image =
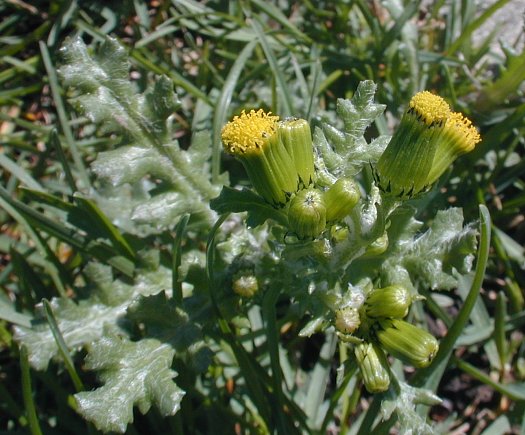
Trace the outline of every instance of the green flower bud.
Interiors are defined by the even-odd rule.
[[[312,188],[300,190],[290,202],[288,213],[289,228],[301,239],[310,238],[314,238],[320,235],[326,226],[326,209],[321,192]]]
[[[382,347],[393,356],[408,364],[419,368],[428,366],[432,361],[436,354],[439,348],[437,340],[428,332],[400,319],[379,319],[379,327],[376,331],[376,335]]]
[[[335,311],[335,326],[338,331],[344,334],[351,334],[359,328],[360,324],[360,320],[359,313],[357,309],[352,307],[346,307]]]
[[[412,297],[407,289],[399,285],[393,285],[383,288],[373,289],[367,296],[365,303],[365,310],[368,317],[377,318],[404,318],[408,313],[412,301]]]
[[[382,254],[388,249],[389,241],[388,237],[388,233],[385,231],[382,236],[379,237],[375,240],[367,247],[364,255],[367,257],[377,256]]]
[[[452,112],[448,104],[440,97],[425,91],[417,94],[411,99],[409,106],[391,140],[375,167],[374,175],[377,185],[384,193],[404,199],[408,199],[421,192],[425,192],[453,162],[459,155],[471,151],[480,140],[479,135],[468,119],[464,118],[461,114]]]
[[[257,293],[259,289],[258,280],[253,274],[249,273],[239,272],[233,276],[232,283],[232,288],[235,293],[242,297],[249,298],[253,297]]]
[[[235,116],[232,121],[226,124],[222,130],[222,139],[226,151],[238,158],[244,166],[255,189],[265,200],[275,206],[282,206],[287,202],[290,194],[297,191],[299,181],[293,160],[279,138],[278,129],[278,116],[272,116],[261,109],[257,111],[252,110],[248,115],[243,111],[240,116]]]
[[[300,180],[302,186],[307,187],[313,182],[315,173],[314,170],[314,157],[311,132],[308,122],[304,119],[288,118],[278,123],[278,133],[281,141],[291,157]]]
[[[385,365],[385,358],[382,350],[375,343],[364,343],[356,345],[354,350],[357,362],[363,378],[364,385],[368,392],[375,393],[386,391],[389,387],[390,381],[389,371]]]
[[[347,178],[341,178],[334,183],[324,194],[324,198],[327,211],[327,221],[338,221],[346,217],[359,201],[360,197],[360,191],[358,185],[354,180]]]

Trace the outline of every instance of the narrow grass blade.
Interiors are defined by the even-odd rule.
[[[330,332],[326,334],[325,342],[319,354],[319,358],[311,374],[309,387],[306,396],[306,400],[304,405],[305,413],[308,417],[310,427],[317,428],[321,406],[324,400],[325,394],[330,376],[331,368],[331,364],[337,345],[337,338],[335,334]]]
[[[4,320],[13,324],[29,328],[31,327],[31,317],[25,314],[19,312],[11,305],[7,303],[0,299],[0,319]]]
[[[514,400],[518,400],[522,401],[525,400],[525,382],[505,385],[495,381],[487,374],[481,371],[469,363],[458,358],[454,357],[453,362],[458,368],[472,376],[474,378],[485,384],[490,386],[500,393],[505,395]]]
[[[269,65],[277,84],[278,89],[278,93],[281,98],[278,100],[280,104],[279,107],[279,115],[283,117],[292,116],[295,112],[294,106],[292,100],[292,95],[278,62],[274,52],[271,48],[267,37],[263,31],[261,21],[259,17],[255,15],[251,18],[250,22],[253,29],[257,36]]]
[[[12,198],[4,188],[0,186],[0,198],[7,202],[28,225],[31,228],[36,227],[72,246],[95,257],[111,265],[116,269],[128,276],[133,276],[134,265],[130,260],[122,256],[118,256],[110,246],[104,243],[95,241],[89,241],[78,232],[59,223],[52,220],[46,216],[25,204],[17,200]]]
[[[260,0],[250,0],[250,2],[270,17],[283,26],[283,28],[289,30],[294,36],[308,44],[314,43],[313,42],[310,37],[302,32],[295,26],[291,22],[281,11],[278,7],[269,2],[264,2]]]
[[[61,355],[64,361],[65,366],[70,376],[75,388],[76,392],[84,391],[84,387],[76,370],[68,349],[57,323],[50,304],[47,299],[42,299],[45,316]]]
[[[468,39],[476,29],[477,29],[486,21],[498,10],[502,7],[506,5],[510,0],[499,0],[491,5],[475,20],[470,23],[462,32],[460,36],[456,39],[452,43],[445,51],[447,55],[451,55],[455,53]]]
[[[507,343],[505,335],[505,321],[507,314],[507,310],[506,305],[505,296],[503,292],[499,292],[496,301],[496,306],[494,318],[494,339],[496,346],[497,351],[499,358],[500,367],[503,373],[505,367],[507,351]]]
[[[4,153],[0,153],[0,165],[9,172],[21,182],[31,189],[39,190],[43,190],[42,186],[29,174],[19,165],[7,157]]]
[[[35,406],[31,384],[31,377],[29,364],[27,350],[24,346],[20,346],[20,362],[22,386],[22,392],[30,433],[33,435],[42,435],[42,431],[38,419]]]
[[[66,181],[70,189],[70,193],[74,193],[77,189],[75,180],[72,173],[71,169],[68,163],[63,149],[56,129],[53,129],[50,135],[50,144],[56,151],[59,160],[63,168]]]
[[[34,230],[31,224],[16,207],[12,204],[12,200],[8,192],[0,185],[0,207],[4,209],[9,215],[19,223],[35,245],[40,255],[44,258],[48,258],[48,248],[44,244],[38,234]],[[66,295],[65,287],[61,279],[61,275],[56,265],[51,261],[46,261],[44,267],[51,277],[58,291],[62,295]]]
[[[288,433],[286,420],[284,417],[284,403],[283,396],[284,396],[283,387],[282,374],[279,353],[279,336],[277,327],[276,306],[281,291],[281,287],[276,285],[270,287],[264,298],[263,305],[263,312],[265,320],[265,325],[267,342],[272,372],[273,388],[273,393],[277,403],[276,410],[277,408],[276,416],[278,433]]]
[[[48,75],[49,83],[55,104],[59,121],[78,173],[83,189],[88,190],[90,186],[89,177],[79,152],[71,129],[69,123],[66,110],[61,95],[56,70],[53,64],[48,50],[46,44],[41,40],[39,44],[43,61]]]
[[[108,218],[92,200],[82,197],[77,194],[74,198],[79,207],[86,213],[87,217],[91,218],[93,225],[98,227],[103,234],[111,241],[113,246],[124,256],[131,260],[135,259],[136,255],[134,251],[120,232],[112,223]]]
[[[13,246],[9,251],[13,267],[13,271],[19,280],[19,287],[21,292],[26,294],[27,301],[31,302],[30,310],[35,305],[36,301],[40,301],[43,297],[47,296],[45,290],[46,287],[40,278],[39,275],[26,260],[24,256],[19,253]]]

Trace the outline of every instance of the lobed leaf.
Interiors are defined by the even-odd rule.
[[[106,432],[112,431],[124,433],[128,424],[133,422],[133,406],[137,405],[141,413],[146,414],[154,403],[162,416],[174,415],[180,408],[180,403],[185,393],[172,380],[177,374],[170,368],[175,352],[170,346],[153,339],[143,339],[138,342],[132,342],[116,335],[106,328],[103,336],[90,347],[85,366],[90,370],[98,371],[102,386],[94,390],[75,394],[79,413],[94,424],[99,430]]]
[[[363,135],[372,122],[384,112],[386,105],[374,103],[374,95],[377,87],[373,82],[367,80],[360,83],[351,100],[337,99],[337,113],[343,124],[343,130],[324,122],[320,128],[316,128],[314,135],[314,145],[317,151],[316,165],[324,178],[347,176],[352,176],[356,174],[366,165],[377,160],[384,150],[390,139],[388,136],[380,136],[368,144]]]
[[[452,208],[444,211],[439,211],[429,228],[424,234],[410,237],[408,233],[416,231],[419,226],[413,218],[406,221],[409,232],[397,237],[397,241],[390,256],[382,265],[382,276],[385,283],[405,283],[408,277],[414,286],[421,286],[425,288],[451,290],[457,286],[459,275],[466,274],[471,270],[477,243],[476,237],[477,232],[471,225],[463,226],[463,214],[461,208]]]
[[[56,318],[58,327],[68,347],[74,351],[99,339],[103,334],[104,325],[111,325],[118,331],[125,333],[121,326],[122,321],[128,306],[134,298],[140,295],[148,295],[158,293],[171,285],[171,271],[163,268],[142,273],[130,284],[118,279],[114,280],[110,267],[99,264],[91,263],[86,270],[86,275],[94,287],[89,297],[76,302],[68,298],[54,298],[49,302]],[[28,357],[31,364],[36,370],[46,370],[50,360],[58,355],[58,348],[52,333],[47,323],[41,306],[39,306],[37,317],[33,320],[31,328],[15,326],[15,339],[28,348]]]
[[[92,164],[92,171],[103,181],[108,182],[114,187],[130,185],[132,190],[137,190],[142,194],[129,197],[128,192],[110,191],[102,185],[92,196],[105,213],[118,224],[122,222],[128,231],[139,234],[146,232],[158,233],[172,227],[182,215],[191,213],[210,226],[216,215],[209,209],[209,200],[218,194],[219,188],[210,181],[209,160],[211,156],[210,138],[208,134],[195,134],[192,139],[192,145],[186,150],[181,149],[174,138],[176,125],[171,116],[180,106],[171,81],[167,76],[160,76],[142,93],[137,92],[136,85],[128,79],[130,66],[126,50],[114,38],[106,38],[96,53],[92,55],[80,38],[67,41],[62,50],[64,62],[59,72],[63,82],[71,96],[70,101],[76,109],[102,128],[102,132],[122,134],[122,144],[118,148],[100,153]],[[119,202],[117,211],[109,209],[112,203]]]

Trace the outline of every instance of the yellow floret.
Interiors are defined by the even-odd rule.
[[[265,141],[276,132],[279,117],[263,111],[263,109],[259,109],[258,111],[252,110],[247,114],[243,109],[241,115],[235,117],[222,128],[222,140],[226,151],[232,154],[240,154],[256,150],[263,146]]]
[[[451,134],[456,140],[455,144],[460,147],[463,153],[471,152],[475,147],[475,145],[481,141],[480,135],[469,119],[463,116],[461,113],[453,112],[450,115],[445,125],[446,134]]]
[[[424,91],[416,94],[410,101],[408,111],[414,114],[427,125],[431,126],[445,122],[451,113],[450,107],[444,99],[428,91]]]

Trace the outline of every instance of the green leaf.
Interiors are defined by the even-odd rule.
[[[172,380],[177,374],[170,368],[175,352],[170,346],[153,339],[144,339],[134,343],[105,329],[103,337],[92,345],[86,358],[86,369],[99,371],[99,378],[104,385],[92,391],[75,393],[79,413],[94,424],[99,430],[106,432],[112,431],[124,433],[128,424],[133,422],[133,406],[137,405],[141,413],[146,414],[154,403],[162,416],[174,415],[179,409],[184,393]]]
[[[177,124],[172,115],[180,106],[172,81],[165,76],[160,76],[142,93],[137,92],[136,83],[132,83],[129,78],[130,65],[127,52],[115,39],[106,38],[96,53],[91,55],[82,40],[78,38],[66,42],[62,50],[64,62],[59,72],[64,85],[71,96],[70,101],[76,109],[101,127],[102,132],[122,135],[121,146],[112,150],[101,152],[92,164],[92,170],[100,179],[114,187],[124,187],[129,184],[132,192],[139,192],[130,196],[126,191],[106,189],[104,183],[92,196],[105,214],[115,222],[134,234],[157,233],[167,230],[187,213],[210,226],[216,217],[209,207],[209,200],[218,194],[220,188],[210,181],[209,160],[211,156],[210,134],[198,133],[193,136],[191,146],[186,150],[181,149],[175,139]],[[120,204],[116,210],[113,203]],[[223,176],[217,182],[225,181]]]
[[[470,272],[477,243],[476,239],[477,231],[470,225],[463,227],[463,214],[460,208],[452,208],[444,211],[439,211],[429,228],[425,233],[408,240],[406,234],[398,239],[389,258],[382,264],[382,276],[384,285],[399,283],[405,284],[408,276],[415,287],[419,286],[436,290],[451,290],[457,286],[459,276]],[[411,219],[406,223],[413,232],[418,226],[415,220]]]
[[[416,412],[416,404],[435,405],[441,403],[441,400],[430,391],[425,389],[415,388],[410,386],[404,382],[395,379],[397,391],[389,390],[388,399],[382,402],[381,411],[384,420],[387,420],[394,411],[400,424],[399,433],[415,433],[423,435],[433,435],[435,432],[431,426]]]
[[[238,190],[224,186],[219,196],[211,200],[210,204],[212,209],[220,214],[233,213],[248,212],[247,224],[252,227],[255,227],[262,224],[268,219],[273,219],[283,225],[287,225],[287,220],[286,216],[282,211],[275,208],[262,199],[260,196],[248,189]]]
[[[91,292],[89,297],[76,302],[71,299],[62,297],[50,300],[50,306],[55,316],[57,325],[69,350],[74,351],[97,340],[102,336],[104,325],[111,325],[121,332],[126,333],[120,326],[129,304],[136,296],[155,294],[171,286],[171,271],[166,268],[141,272],[134,282],[130,284],[120,279],[114,280],[110,267],[95,263],[91,263],[86,267],[85,274],[91,286],[86,290]],[[41,305],[39,304],[36,317],[32,322],[32,328],[27,328],[20,326],[15,327],[15,339],[27,347],[30,363],[36,370],[45,370],[51,359],[57,356],[58,348],[51,330],[48,325]]]
[[[129,306],[127,311],[129,319],[140,324],[144,330],[145,335],[169,344],[176,350],[178,358],[182,355],[187,356],[199,372],[206,371],[211,361],[211,352],[203,340],[203,335],[200,327],[191,320],[189,316],[182,308],[178,307],[174,299],[168,299],[165,292],[161,292],[155,295],[147,296],[140,296]]]
[[[337,113],[343,124],[343,130],[324,122],[320,128],[316,128],[314,135],[314,145],[317,150],[316,165],[320,171],[322,177],[330,178],[330,175],[338,178],[342,176],[352,176],[356,174],[366,165],[376,161],[385,149],[390,139],[388,136],[380,136],[368,144],[363,136],[366,129],[370,126],[372,122],[384,112],[386,105],[374,103],[374,96],[377,86],[371,81],[361,81],[351,100],[337,99]]]

